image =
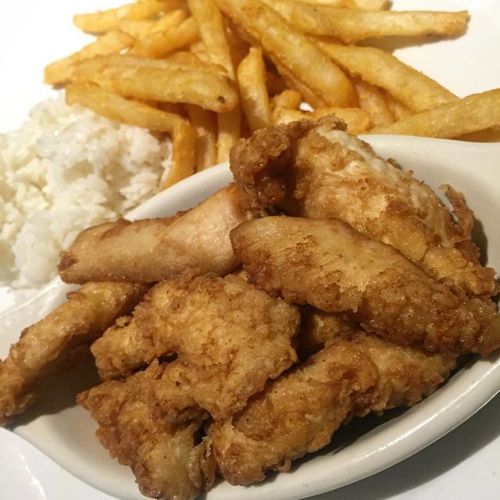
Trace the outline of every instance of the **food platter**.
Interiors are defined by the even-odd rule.
[[[210,492],[209,499],[247,498],[301,498],[343,486],[386,468],[415,453],[454,428],[478,410],[497,393],[500,387],[500,361],[497,354],[495,359],[475,361],[453,376],[447,384],[433,395],[415,407],[364,433],[362,429],[350,445],[338,450],[334,446],[303,462],[290,473],[282,473],[261,485],[248,488],[234,487],[224,482]],[[499,207],[495,187],[500,180],[496,165],[500,146],[493,144],[480,146],[450,141],[419,138],[374,136],[367,139],[383,157],[392,157],[411,168],[434,188],[451,179],[458,188],[464,191],[471,206],[476,212],[485,233],[489,235],[487,246],[489,265],[499,266],[500,235],[494,230]],[[87,483],[118,498],[131,499],[141,498],[136,492],[132,476],[129,470],[114,463],[93,437],[95,425],[84,411],[54,394],[48,408],[39,408],[39,416],[29,415],[14,430],[66,469]],[[192,177],[150,200],[130,214],[131,219],[167,215],[193,205],[229,182],[232,176],[225,164]],[[40,296],[21,309],[2,317],[2,355],[6,352],[9,342],[15,338],[20,328],[38,319],[61,300],[68,286],[56,281]],[[67,381],[68,387],[79,382],[77,377],[72,381]],[[421,150],[427,151],[425,161],[421,157]],[[469,168],[473,161],[476,168]]]
[[[355,436],[348,436],[330,448],[302,462],[289,474],[280,474],[260,486],[251,488],[231,487],[226,483],[220,485],[210,493],[209,498],[302,498],[343,486],[373,474],[403,460],[439,438],[468,418],[494,397],[500,387],[500,361],[497,356],[493,361],[478,361],[468,365],[453,377],[442,389],[422,403],[401,415],[394,415],[386,422],[371,429],[359,428]],[[490,266],[500,267],[500,242],[494,215],[500,208],[495,199],[500,178],[494,161],[500,157],[500,146],[471,144],[418,138],[372,136],[368,139],[382,156],[395,158],[407,167],[411,168],[434,188],[445,182],[450,182],[465,193],[468,201],[477,214],[488,237],[487,246]],[[95,425],[85,413],[71,404],[68,399],[54,397],[52,403],[21,420],[15,431],[72,474],[100,490],[120,498],[140,498],[129,470],[114,463],[93,437]],[[432,2],[394,1],[394,9],[437,8],[441,10],[466,8],[471,9],[472,19],[467,35],[461,39],[428,45],[406,47],[396,42],[393,47],[400,58],[435,78],[460,96],[500,85],[500,69],[489,63],[485,44],[491,44],[498,35],[494,20],[499,7],[493,1],[471,6],[466,2],[448,0],[436,5]],[[189,208],[229,182],[230,176],[227,166],[220,166],[195,176],[158,195],[130,214],[131,219],[165,215]],[[4,333],[0,341],[0,355],[5,356],[9,343],[15,340],[20,329],[41,317],[62,300],[67,287],[56,280],[41,295],[34,298],[20,310],[1,316],[0,322]],[[11,83],[6,83],[7,87],[1,106],[5,111],[0,119],[0,131],[18,125],[30,107],[51,92],[41,85],[28,85],[19,89],[18,95],[23,104],[19,107],[7,97]],[[48,51],[44,51],[44,43],[31,51],[36,64],[23,66],[23,79],[30,81],[40,81],[41,69],[46,62],[82,45],[82,34],[69,33],[68,22],[65,18],[61,25],[66,25],[68,46],[57,54],[58,45],[47,41]],[[69,6],[62,2],[58,17],[69,17],[74,11],[113,6],[117,1],[92,0]],[[14,59],[4,58],[1,66],[14,67]],[[469,60],[470,68],[465,73],[460,61]],[[36,31],[37,18],[33,17],[27,23]],[[12,6],[13,15],[21,16],[21,7]],[[16,36],[13,29],[6,26],[5,36]],[[80,374],[73,380],[68,380],[68,388],[74,383],[77,387]],[[19,50],[28,52],[28,48],[21,43]]]

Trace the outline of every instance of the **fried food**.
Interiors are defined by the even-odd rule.
[[[500,88],[470,95],[461,99],[406,117],[392,124],[378,126],[371,130],[371,133],[384,134],[390,134],[411,135],[444,138],[457,138],[463,135],[486,130],[498,126],[500,119]]]
[[[325,347],[302,365],[268,385],[265,391],[256,396],[243,411],[226,420],[212,424],[209,432],[215,457],[222,475],[233,484],[248,485],[264,479],[267,470],[288,471],[293,460],[327,445],[336,429],[352,415],[363,416],[370,412],[380,413],[395,406],[411,406],[432,392],[445,380],[455,363],[455,356],[432,355],[416,349],[398,346],[355,330],[341,318],[329,315],[325,318],[317,318],[315,336],[324,338]]]
[[[456,353],[475,352],[486,356],[500,346],[500,332],[492,327],[495,306],[492,301],[475,298],[469,299],[462,290],[450,288],[427,275],[390,246],[367,238],[339,220],[317,220],[274,216],[258,219],[241,224],[230,233],[234,251],[241,260],[250,282],[272,294],[281,294],[288,302],[311,305],[326,312],[349,312],[367,330],[402,345],[420,346],[430,351]]]
[[[156,379],[160,374],[162,368],[157,364],[153,364],[148,371],[138,373],[122,382],[106,382],[79,395],[78,400],[79,404],[89,411],[99,425],[96,434],[101,443],[121,464],[131,466],[142,494],[155,498],[176,499],[195,499],[202,489],[208,489],[214,481],[215,466],[208,441],[204,439],[201,443],[196,444],[196,435],[203,424],[202,416],[188,423],[180,423],[169,421],[164,414],[153,390]]]
[[[279,299],[272,298],[237,276],[228,275],[224,278],[205,276],[192,279],[183,277],[162,282],[151,289],[143,302],[136,307],[132,317],[123,318],[91,347],[100,376],[104,379],[128,376],[133,370],[174,353],[179,357],[167,367],[165,377],[182,381],[182,384],[167,384],[175,388],[176,396],[169,390],[165,398],[175,413],[189,406],[197,405],[207,410],[215,418],[221,418],[242,408],[250,396],[261,390],[268,378],[275,378],[297,360],[292,340],[299,326],[300,316],[298,310]]]
[[[294,459],[320,449],[329,443],[333,434],[352,412],[357,400],[375,386],[377,379],[376,368],[365,355],[345,341],[341,340],[316,354],[303,365],[273,382],[262,392],[256,396],[242,412],[230,418],[213,424],[209,431],[213,452],[222,475],[232,484],[248,485],[265,479],[265,472],[269,470],[288,471]]]
[[[461,195],[449,187],[445,191],[454,207],[456,219],[426,184],[415,179],[411,173],[379,158],[367,144],[345,133],[342,124],[330,116],[313,123],[304,121],[257,131],[251,138],[239,142],[231,154],[231,169],[237,182],[257,206],[284,210],[287,214],[320,219],[337,218],[348,223],[363,234],[394,247],[419,267],[437,279],[450,281],[472,295],[494,295],[497,291],[493,269],[481,266],[478,259],[479,251],[471,239],[473,215]]]
[[[128,314],[141,299],[146,290],[145,286],[126,283],[88,283],[76,291],[68,294],[68,300],[50,313],[43,319],[23,331],[19,340],[11,346],[8,357],[0,363],[0,423],[4,423],[12,417],[22,412],[36,400],[37,386],[43,378],[64,368],[71,353],[77,347],[90,344],[121,315]]]
[[[122,220],[112,223],[106,223],[87,229],[80,234],[70,248],[62,253],[59,268],[60,275],[64,281],[74,283],[84,283],[90,281],[128,281],[138,283],[153,283],[179,274],[187,270],[195,274],[213,273],[224,274],[234,269],[238,263],[234,255],[229,238],[229,231],[242,222],[252,217],[252,212],[247,208],[245,196],[236,186],[232,185],[215,194],[193,209],[173,219],[149,219],[132,222]]]

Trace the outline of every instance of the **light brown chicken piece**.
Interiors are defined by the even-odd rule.
[[[121,319],[93,344],[92,349],[100,375],[104,379],[126,376],[134,370],[162,357],[176,353],[178,357],[172,364],[176,367],[168,372],[168,377],[179,381],[177,395],[166,394],[173,413],[196,404],[209,411],[214,418],[221,418],[242,408],[249,397],[262,389],[267,379],[277,377],[298,359],[292,344],[299,326],[300,316],[298,309],[257,289],[238,276],[229,275],[224,278],[211,276],[183,277],[161,282],[150,290],[142,303],[137,306],[132,317]]]
[[[240,223],[251,218],[253,213],[247,207],[245,196],[234,184],[215,194],[193,209],[174,218],[141,220],[133,222],[121,220],[92,227],[82,232],[68,250],[62,253],[59,268],[60,278],[69,283],[84,283],[90,281],[126,281],[138,283],[151,283],[175,276],[187,270],[198,275],[208,272],[223,275],[234,269],[238,264],[233,253],[229,238],[229,231]]]
[[[0,423],[4,423],[13,416],[23,412],[36,398],[36,392],[39,382],[45,377],[64,368],[69,357],[74,349],[82,345],[88,345],[92,342],[120,316],[129,313],[140,300],[146,291],[146,287],[127,283],[103,283],[87,283],[77,291],[68,294],[68,300],[37,323],[24,330],[19,340],[11,346],[8,357],[0,363]]]
[[[266,471],[270,470],[289,471],[292,460],[320,449],[329,443],[334,432],[352,413],[358,399],[367,394],[377,383],[377,370],[366,356],[343,340],[339,340],[310,358],[307,362],[269,384],[266,390],[255,396],[244,410],[228,419],[212,424],[209,431],[214,455],[222,475],[232,484],[247,485],[264,480]]]
[[[369,145],[346,133],[343,124],[333,117],[327,117],[315,122],[302,121],[256,131],[251,138],[239,141],[231,153],[231,169],[238,184],[249,196],[255,206],[281,209],[290,215],[321,219],[334,218],[347,222],[358,231],[377,240],[391,245],[419,267],[437,279],[451,281],[472,295],[493,295],[497,292],[493,269],[480,266],[479,251],[470,238],[474,220],[472,211],[468,208],[462,195],[449,186],[443,188],[454,207],[455,221],[449,211],[426,184],[415,179],[410,171],[404,171],[393,163],[384,161],[376,155]]]
[[[78,400],[81,405],[88,410],[99,425],[97,437],[110,454],[122,464],[131,466],[142,494],[155,498],[187,500],[196,498],[202,489],[208,489],[214,481],[215,465],[211,454],[209,442],[205,439],[198,444],[196,437],[203,424],[203,414],[193,421],[185,423],[176,423],[166,418],[155,396],[153,389],[163,370],[159,363],[154,363],[146,371],[137,373],[124,381],[112,381],[106,382],[79,395]]]
[[[280,216],[259,219],[244,223],[231,232],[231,237],[236,255],[240,258],[251,282],[272,294],[281,294],[288,302],[311,305],[327,312],[350,312],[367,330],[400,344],[421,346],[430,351],[441,351],[453,353],[478,352],[485,356],[500,347],[500,328],[492,326],[495,309],[493,302],[475,298],[469,299],[462,290],[449,288],[431,278],[390,246],[365,237],[341,221],[293,218]]]
[[[353,329],[351,324],[338,316],[314,313],[307,332],[301,332],[327,344],[304,364],[269,384],[265,391],[253,398],[245,409],[228,419],[212,424],[209,432],[216,461],[224,477],[233,484],[247,485],[264,479],[267,470],[288,470],[292,460],[319,449],[329,443],[336,429],[353,415],[363,416],[370,412],[380,413],[395,406],[411,406],[432,392],[444,381],[455,364],[455,357],[426,353],[417,349],[399,346]]]

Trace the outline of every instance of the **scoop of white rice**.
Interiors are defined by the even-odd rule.
[[[147,130],[110,121],[80,106],[67,106],[62,96],[41,103],[33,109],[28,119],[19,130],[0,135],[0,284],[26,288],[38,287],[54,277],[60,250],[70,244],[81,230],[91,225],[114,218],[139,204],[157,191],[161,176],[170,168],[171,149],[169,140],[160,140]]]

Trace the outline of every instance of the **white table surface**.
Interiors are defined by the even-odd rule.
[[[500,498],[500,396],[498,396],[475,416],[442,439],[411,458],[373,477],[316,498],[321,500],[438,499],[445,500],[491,500]],[[52,94],[52,90],[42,85],[42,71],[45,64],[80,47],[86,38],[71,25],[71,17],[75,12],[106,8],[117,4],[116,0],[49,0],[43,1],[3,2],[0,17],[0,73],[2,77],[0,85],[0,132],[19,126],[33,104]],[[467,35],[461,39],[401,49],[396,52],[401,58],[432,76],[459,95],[464,95],[500,86],[500,64],[497,59],[500,46],[500,1],[493,0],[394,0],[395,9],[470,9],[472,20]],[[58,487],[41,493],[47,500],[108,500],[112,498],[77,481],[59,466],[49,462],[45,467],[52,468]],[[0,500],[28,499],[26,484],[15,484],[16,476],[8,457],[10,446],[0,451]],[[19,492],[13,497],[11,491]]]

